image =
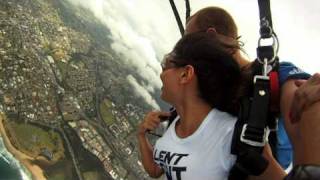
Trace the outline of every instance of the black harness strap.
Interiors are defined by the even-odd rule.
[[[273,71],[277,72],[279,64],[278,58],[276,57],[275,44],[278,49],[278,41],[272,28],[270,5],[270,0],[258,0],[260,16],[260,34],[259,45],[257,49],[257,55],[258,57],[255,61],[252,66],[254,72],[253,81],[253,93],[248,97],[244,97],[240,103],[241,105],[239,116],[234,131],[231,149],[231,153],[236,155],[237,159],[235,164],[232,168],[229,175],[229,180],[239,180],[246,179],[248,175],[254,175],[256,176],[262,174],[268,166],[268,162],[262,155],[263,149],[268,140],[270,129],[275,129],[276,119],[276,113],[271,111],[270,106],[271,94],[278,94],[271,91],[271,88],[274,92],[275,88],[271,86],[276,83],[270,83],[269,68]],[[261,41],[272,37],[273,42],[272,45],[262,46]]]
[[[262,38],[270,38],[272,33],[273,26],[272,25],[272,19],[270,7],[270,1],[268,0],[258,0],[259,9],[260,19],[260,34]]]
[[[185,0],[186,8],[186,20],[190,17],[191,11],[189,0]]]
[[[270,93],[269,90],[269,80],[267,79],[263,79],[263,77],[259,78],[261,79],[255,79],[253,98],[251,107],[248,121],[244,124],[240,138],[241,141],[250,145],[257,147],[263,147],[265,144],[266,137],[268,134],[267,129],[266,131],[268,113]]]
[[[175,119],[177,116],[177,112],[175,108],[173,107],[171,107],[170,110],[171,115],[167,118],[168,122],[167,128],[169,128],[169,127]]]
[[[239,118],[236,124],[233,136],[232,146],[231,149],[231,153],[237,155],[237,159],[235,164],[232,168],[229,175],[229,180],[238,180],[245,179],[249,175],[259,175],[268,167],[268,163],[261,155],[269,133],[269,129],[267,128],[269,103],[270,94],[269,89],[270,89],[268,80],[258,76],[258,77],[255,81],[253,93],[253,98],[244,98],[241,102],[241,109],[239,114]]]
[[[174,0],[169,0],[170,3],[174,14],[179,28],[181,35],[182,37],[184,33],[184,28],[181,20],[177,9],[175,5]]]

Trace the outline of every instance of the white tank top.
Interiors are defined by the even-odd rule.
[[[156,142],[153,154],[154,161],[163,169],[168,180],[223,180],[227,179],[230,170],[236,159],[236,156],[230,154],[233,131],[236,118],[228,114],[215,109],[212,109],[195,132],[191,135],[185,138],[179,138],[176,134],[175,129],[175,125],[179,118],[179,117],[176,118],[162,137]]]

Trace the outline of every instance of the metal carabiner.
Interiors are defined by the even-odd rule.
[[[269,60],[268,59],[268,64],[272,64],[275,60],[278,54],[279,46],[279,44],[277,36],[273,33],[271,37],[272,41],[272,45],[271,45],[273,48],[275,53],[274,53],[273,57]],[[258,47],[262,47],[262,40],[263,40],[267,39],[265,38],[260,37],[258,41]],[[258,62],[262,64],[264,64],[264,58],[263,60],[258,57],[257,58]]]
[[[263,76],[267,76],[268,72],[268,59],[266,58],[264,58],[263,66],[262,73]]]

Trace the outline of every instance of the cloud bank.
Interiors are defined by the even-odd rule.
[[[160,0],[149,1],[143,0],[133,0],[129,1],[125,0],[111,0],[107,1],[103,0],[68,0],[74,4],[91,10],[96,17],[110,29],[111,33],[111,38],[114,42],[111,46],[115,51],[124,56],[123,60],[135,68],[138,74],[140,74],[146,84],[140,84],[136,81],[134,81],[131,75],[129,79],[132,85],[136,88],[137,92],[141,92],[144,95],[154,92],[154,88],[161,88],[161,82],[159,77],[161,70],[160,62],[162,59],[162,55],[168,52],[173,46],[175,41],[179,38],[178,29],[172,25],[176,21],[170,16],[173,16],[168,2],[164,2]],[[154,107],[155,100],[152,101],[147,97],[149,103]]]
[[[140,85],[137,81],[132,75],[128,75],[127,78],[128,81],[134,88],[136,95],[141,97],[156,110],[160,110],[160,108],[156,101],[154,99],[149,92],[145,87]]]
[[[161,70],[159,62],[163,54],[168,52],[180,37],[179,31],[174,18],[169,2],[161,0],[67,0],[77,5],[84,7],[92,11],[97,18],[101,20],[111,31],[111,37],[114,41],[112,48],[117,52],[125,56],[125,61],[134,67],[144,80],[145,84],[139,84],[132,75],[127,78],[136,89],[142,96],[152,93],[155,88],[161,88],[161,82],[159,76]],[[320,62],[314,54],[318,51],[318,47],[320,27],[317,22],[320,17],[320,11],[317,10],[320,6],[320,1],[316,0],[311,0],[307,2],[298,0],[284,0],[280,1],[272,1],[271,6],[274,28],[277,33],[280,40],[280,60],[291,61],[303,69],[311,73],[319,72]],[[246,44],[245,49],[251,59],[256,57],[256,48],[259,35],[259,17],[257,1],[247,0],[239,1],[227,0],[200,0],[202,1],[190,0],[192,13],[206,6],[219,6],[224,8],[232,14],[239,28],[239,34],[242,35],[242,41]],[[175,1],[184,23],[184,18],[185,8],[184,1]],[[152,97],[147,97],[149,104],[155,102]]]

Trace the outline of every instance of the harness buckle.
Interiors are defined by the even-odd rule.
[[[261,75],[255,75],[254,78],[253,83],[254,81],[254,85],[257,81],[263,80],[261,81],[269,81],[270,80],[269,76]]]
[[[264,128],[262,139],[260,139],[259,135],[258,136],[256,132],[255,134],[254,129],[253,132],[251,128],[250,130],[247,123],[243,125],[240,137],[240,141],[246,144],[257,147],[262,147],[268,142],[268,138],[270,131],[268,127]],[[248,136],[252,137],[256,137],[255,140],[249,139]],[[256,140],[259,139],[262,141]]]

